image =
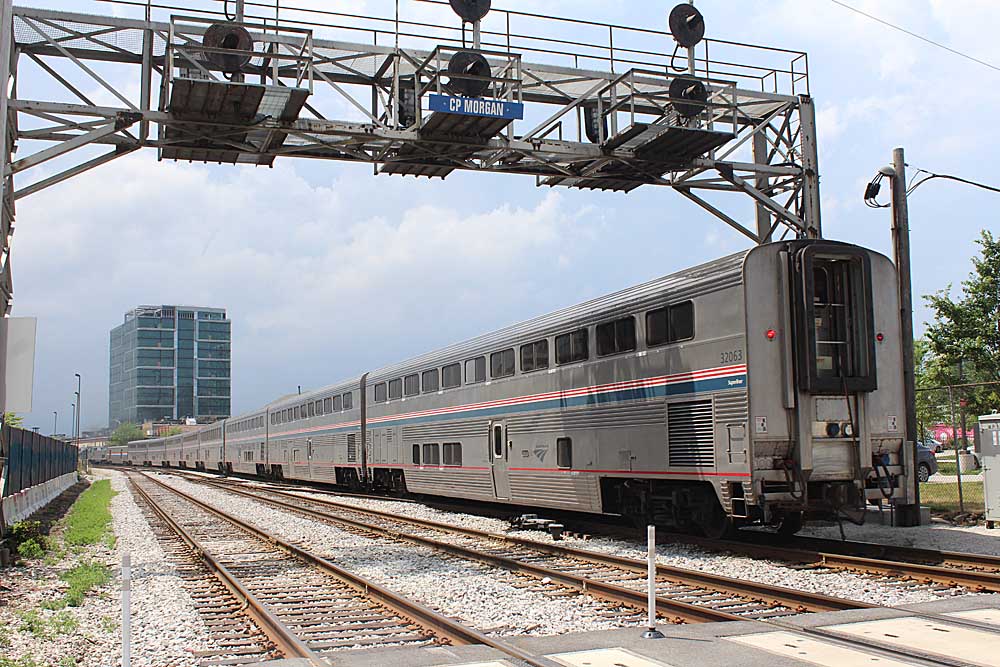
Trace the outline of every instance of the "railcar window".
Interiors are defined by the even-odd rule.
[[[512,348],[491,354],[490,355],[491,377],[493,379],[513,376],[515,372],[514,350]]]
[[[396,400],[402,398],[403,384],[402,379],[396,379],[388,382],[388,396],[389,400]]]
[[[315,416],[315,405],[310,401],[304,408],[310,418]]]
[[[538,341],[521,346],[520,350],[521,362],[521,372],[529,372],[544,369],[549,367],[548,339]]]
[[[444,443],[442,446],[442,459],[443,465],[450,466],[462,466],[462,448],[461,443]]]
[[[321,416],[324,414],[323,409],[323,404],[322,400],[316,400],[315,403],[315,412],[317,416]]]
[[[423,444],[423,465],[440,465],[440,458],[439,445],[436,443]]]
[[[343,407],[342,397],[339,395],[333,397],[332,402],[333,400],[333,411],[338,412],[342,411]]]
[[[344,409],[348,410],[352,409],[353,405],[353,393],[349,392],[343,395],[343,399]]]
[[[465,363],[466,368],[465,370],[466,384],[472,384],[484,382],[486,379],[486,360],[484,355],[483,356],[468,360]]]
[[[600,324],[596,326],[597,352],[598,356],[605,356],[632,351],[636,350],[635,320],[632,316]]]
[[[557,466],[560,468],[572,468],[572,442],[571,438],[558,438],[556,442],[557,454]]]
[[[646,315],[646,340],[648,346],[655,346],[692,339],[694,335],[694,309],[692,301],[686,301],[675,305],[650,311]]]
[[[556,337],[555,341],[556,347],[556,363],[562,365],[587,360],[589,357],[589,341],[587,329],[582,329]]]
[[[412,444],[412,462],[416,465],[420,465],[420,444]]]
[[[330,414],[333,410],[332,403],[332,398],[324,398],[324,414]]]
[[[404,377],[404,390],[406,396],[412,396],[420,394],[420,379],[418,374],[412,374]]]
[[[300,410],[299,406],[295,406],[293,409],[293,421],[298,421],[300,418]]]
[[[422,373],[422,389],[424,393],[436,392],[439,388],[439,373],[437,369],[431,369],[433,370],[426,371]]]
[[[694,338],[694,310],[693,301],[688,301],[674,305],[669,308],[670,330],[671,342],[688,340]]]
[[[443,366],[442,371],[442,387],[445,389],[455,388],[461,385],[461,365],[458,363]]]
[[[386,383],[380,383],[375,385],[374,390],[374,402],[379,403],[387,401],[387,387]]]

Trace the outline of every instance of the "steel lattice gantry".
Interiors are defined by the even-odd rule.
[[[480,53],[490,69],[464,78],[480,83],[480,98],[524,106],[523,120],[431,111],[430,97],[454,92],[456,78],[448,73],[448,63],[464,46],[464,28],[315,11],[305,20],[287,8],[291,0],[246,15],[242,23],[254,45],[235,51],[206,46],[205,34],[212,24],[227,21],[214,4],[180,16],[150,2],[139,19],[16,7],[0,0],[4,30],[0,51],[0,75],[8,84],[1,95],[4,153],[0,303],[9,312],[12,290],[9,247],[17,200],[141,148],[156,148],[160,159],[270,166],[279,156],[371,163],[378,173],[438,177],[460,170],[532,175],[540,185],[628,192],[643,185],[669,186],[756,242],[768,242],[776,232],[802,237],[820,237],[816,136],[805,54],[706,39],[702,55],[691,53],[691,71],[707,87],[707,100],[682,114],[669,86],[681,75],[672,69],[670,34],[607,25],[610,45],[512,33],[512,20],[531,16],[571,28],[578,22],[498,10],[507,30],[484,30]],[[749,197],[757,213],[748,225],[727,211],[726,193],[737,193],[745,209]],[[629,30],[662,42],[662,49],[629,48]],[[346,35],[371,37],[370,44],[338,40],[338,29]],[[60,170],[35,170],[54,159]],[[225,58],[237,58],[238,72],[227,65]],[[735,55],[710,59],[708,51]]]

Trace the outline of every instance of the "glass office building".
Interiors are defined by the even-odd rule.
[[[162,419],[207,418],[229,417],[230,412],[231,360],[231,324],[224,309],[165,305],[161,306],[141,306],[125,314],[124,323],[110,331],[109,427],[114,428],[123,422],[140,423]]]

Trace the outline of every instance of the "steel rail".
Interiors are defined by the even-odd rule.
[[[1000,556],[984,554],[938,550],[933,549],[858,541],[844,541],[832,539],[797,535],[789,538],[780,538],[777,544],[793,548],[898,561],[904,561],[927,565],[948,566],[991,571],[1000,573]],[[744,539],[758,543],[768,543],[767,538],[775,537],[768,533],[743,531],[747,534]]]
[[[815,548],[786,546],[769,542],[760,537],[748,537],[748,541],[714,540],[693,536],[670,534],[679,541],[716,551],[727,551],[755,558],[762,558],[817,565],[836,569],[906,578],[950,586],[960,586],[979,592],[1000,592],[1000,571],[988,571],[922,563],[909,561],[920,554],[928,555],[940,562],[952,561],[968,565],[994,562],[995,557],[955,552],[942,552],[904,547],[888,547],[883,557],[861,556]],[[856,545],[862,548],[870,543],[845,542],[845,551]]]
[[[376,600],[385,607],[423,627],[432,629],[440,636],[460,645],[482,644],[498,650],[533,667],[559,667],[554,661],[530,653],[506,642],[479,632],[349,571],[343,569],[320,556],[296,546],[208,504],[145,473],[139,473],[145,478],[204,510],[281,549],[292,555],[329,573],[363,594]]]
[[[200,478],[203,483],[296,512],[351,525],[363,529],[421,544],[510,569],[530,572],[536,576],[549,578],[601,597],[646,608],[646,599],[642,592],[533,564],[421,536],[404,533],[342,516],[332,515],[273,499],[215,480]],[[569,557],[592,564],[616,567],[628,572],[646,574],[647,565],[644,561],[541,542],[374,510],[270,489],[259,489],[279,496],[448,533],[495,541],[558,557]],[[714,574],[657,564],[656,574],[674,582],[770,602],[798,611],[830,611],[878,607],[871,604],[732,578]],[[711,609],[690,604],[658,596],[656,610],[696,621],[747,620],[747,617]]]
[[[238,578],[212,556],[186,529],[181,526],[138,484],[133,481],[132,476],[140,473],[128,473],[132,490],[136,491],[158,517],[184,542],[190,547],[224,586],[239,600],[243,602],[246,613],[269,638],[284,657],[304,659],[316,667],[324,667],[329,664],[317,653],[311,649],[267,609],[259,599],[239,582]]]

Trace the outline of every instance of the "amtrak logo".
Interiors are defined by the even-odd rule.
[[[737,378],[728,381],[728,385],[731,386],[740,386],[744,384],[744,379],[742,378]]]
[[[544,462],[544,459],[547,453],[548,449],[547,447],[541,447],[541,446],[534,449],[533,451],[536,456],[540,461]]]

